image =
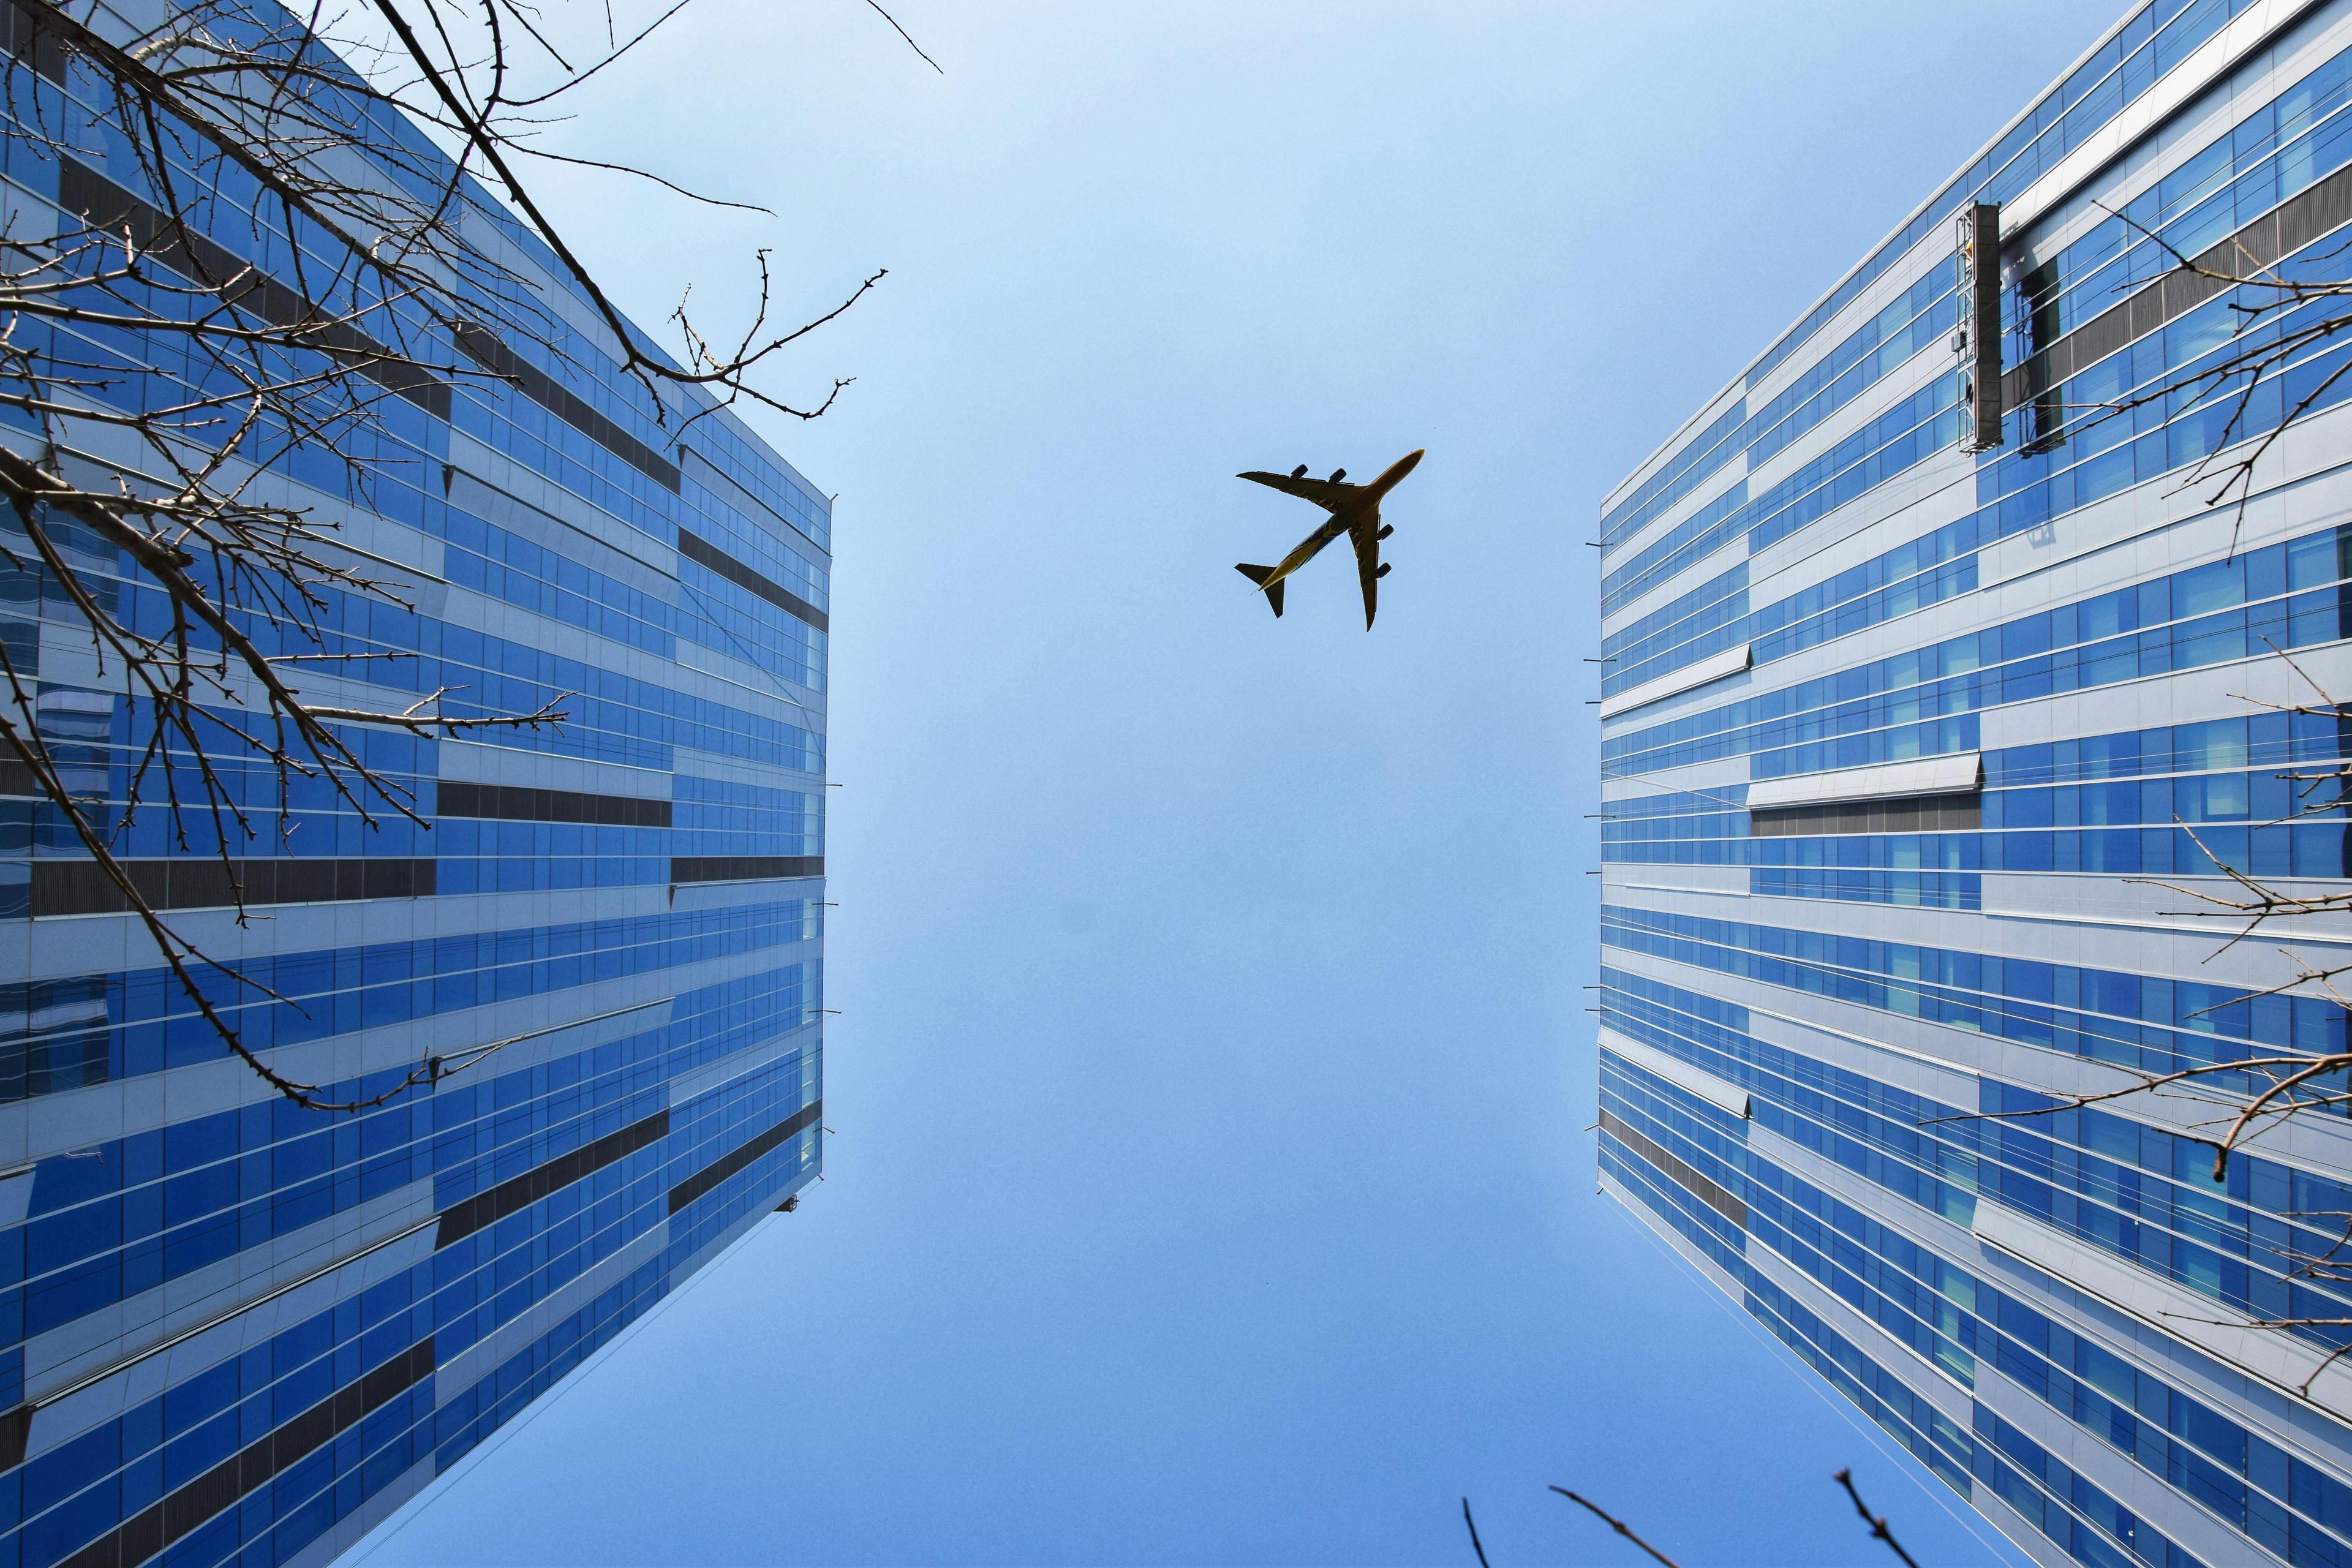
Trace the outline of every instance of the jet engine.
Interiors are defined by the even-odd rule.
[[[1295,479],[1304,477],[1308,471],[1308,465],[1302,463],[1293,470],[1290,477]]]
[[[1384,541],[1393,534],[1395,526],[1383,524],[1376,535],[1377,540]]]
[[[1342,468],[1334,470],[1330,476],[1328,482],[1337,483],[1345,479],[1346,470]]]
[[[1392,568],[1392,563],[1382,563],[1375,573],[1375,578],[1385,578],[1390,573]]]

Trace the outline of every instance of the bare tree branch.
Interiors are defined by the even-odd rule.
[[[1582,1496],[1553,1484],[1548,1489],[1585,1509],[1608,1524],[1617,1534],[1632,1542],[1664,1568],[1680,1568],[1675,1563],[1636,1533],[1622,1521]]]
[[[1908,1568],[1920,1567],[1893,1534],[1885,1516],[1874,1516],[1864,1504],[1852,1479],[1850,1468],[1841,1468],[1832,1478],[1845,1489],[1857,1513],[1871,1529],[1872,1538],[1885,1542],[1892,1552]]]
[[[2315,1317],[2231,1319],[2194,1317],[2165,1311],[2164,1316],[2174,1320],[2224,1327],[2274,1331],[2302,1331],[2323,1327],[2352,1327],[2352,1317],[2318,1318]],[[2311,1387],[2326,1370],[2352,1350],[2352,1340],[2334,1349],[2295,1389],[2298,1394],[2308,1399]]]
[[[2352,1114],[2352,1051],[2263,1047],[2249,1039],[2240,1053],[2160,1072],[2115,1067],[2130,1080],[2111,1089],[2051,1096],[2048,1105],[2015,1110],[1979,1110],[1925,1119],[1919,1124],[2031,1120],[2146,1097],[2164,1096],[2197,1108],[2195,1115],[2173,1122],[2195,1130],[2178,1134],[2213,1147],[2212,1182],[2225,1182],[2231,1155],[2257,1137],[2300,1116]],[[2212,867],[2221,889],[2156,878],[2126,878],[2126,881],[2175,892],[2195,908],[2164,911],[2226,921],[2238,927],[2210,957],[2220,957],[2282,919],[2352,915],[2352,888],[2323,892],[2280,885],[2219,855],[2193,824],[2173,819]],[[2336,1297],[2352,1293],[2352,1213],[2280,1214],[2286,1240],[2274,1246],[2282,1282],[2316,1282]],[[2269,998],[2292,997],[2324,1003],[2343,1022],[2352,1023],[2352,1000],[2341,984],[2352,963],[2315,963],[2294,949],[2276,947],[2286,976],[2269,984],[2250,984],[2186,1016],[2205,1017]],[[2318,814],[2341,815],[2352,802],[2352,756],[2339,756],[2324,766],[2278,774],[2302,785],[2299,802],[2277,826]],[[2321,1340],[2332,1352],[2301,1387],[2305,1394],[2321,1372],[2352,1349],[2352,1337],[2313,1331],[2352,1327],[2352,1319],[2293,1314],[2216,1322]],[[2341,724],[2352,710],[2338,702],[2302,664],[2273,644],[2271,651],[2317,695],[2315,703],[2280,703],[2241,698],[2252,705]],[[2319,1217],[2343,1221],[2332,1241],[2305,1223]]]
[[[847,378],[806,408],[755,384],[789,348],[865,297],[879,270],[830,310],[788,330],[771,326],[770,253],[754,252],[760,291],[746,329],[712,338],[677,308],[675,360],[632,327],[517,174],[527,158],[636,175],[695,201],[739,206],[652,173],[542,146],[547,107],[622,60],[685,7],[677,0],[624,40],[604,10],[604,45],[582,53],[523,0],[367,0],[391,40],[325,36],[322,7],[299,17],[257,0],[174,0],[147,32],[124,37],[66,0],[14,0],[37,42],[0,65],[26,155],[54,165],[63,209],[55,219],[0,223],[0,561],[22,584],[37,620],[0,619],[0,763],[30,783],[40,843],[93,867],[110,899],[144,929],[178,989],[229,1053],[289,1100],[322,1110],[361,1110],[491,1058],[497,1047],[428,1057],[347,1094],[287,1075],[242,1037],[239,1010],[257,1001],[296,1005],[224,954],[203,952],[159,900],[132,847],[160,832],[174,858],[202,857],[215,868],[236,925],[252,918],[247,867],[298,854],[296,799],[305,790],[371,830],[393,820],[432,830],[413,788],[370,760],[367,731],[428,738],[553,733],[568,721],[573,694],[542,691],[506,711],[363,632],[371,606],[415,614],[413,584],[439,580],[343,538],[328,510],[373,510],[384,486],[425,487],[428,459],[392,432],[394,409],[446,419],[457,397],[529,393],[530,365],[611,363],[640,394],[632,416],[673,434],[741,401],[810,419],[829,409]],[[38,645],[71,653],[74,689],[105,697],[102,735],[61,732],[27,653]],[[486,174],[553,252],[561,276],[544,277],[495,235],[516,227],[473,176]],[[589,302],[610,342],[586,342],[554,308],[551,288],[572,288]],[[31,84],[77,60],[75,100]],[[404,110],[452,148],[385,130]]]
[[[1466,1496],[1462,1499],[1463,1515],[1475,1552],[1481,1568],[1489,1568],[1476,1529]]]
[[[2160,249],[2173,262],[2173,271],[2204,280],[2221,291],[2252,296],[2225,301],[2233,322],[2229,351],[2180,368],[2120,397],[2077,404],[2045,395],[2035,405],[2057,415],[2079,414],[2084,416],[2035,437],[2028,450],[2047,451],[2141,408],[2164,406],[2171,418],[2206,407],[2228,410],[2210,449],[2189,468],[2177,488],[2189,490],[2219,478],[2206,505],[2237,502],[2230,554],[2234,556],[2259,464],[2292,423],[2321,404],[2352,369],[2352,360],[2333,369],[2273,423],[2251,426],[2256,392],[2340,335],[2352,331],[2352,278],[2305,279],[2286,274],[2282,259],[2263,266],[2234,237],[2229,246],[2244,267],[2221,267],[2186,255],[2168,237],[2104,204],[2101,210]],[[2311,307],[2321,308],[2317,318],[2295,322],[2289,319]],[[2322,253],[2299,258],[2300,266],[2329,258]],[[2225,454],[2248,440],[2253,444],[2224,461]]]
[[[928,64],[931,64],[934,69],[943,75],[944,69],[925,52],[887,11],[876,0],[867,0],[867,4],[891,26],[908,44],[910,48]]]

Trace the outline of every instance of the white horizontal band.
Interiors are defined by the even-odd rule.
[[[1605,721],[1641,706],[1695,689],[1722,678],[1747,670],[1750,663],[1750,645],[1743,644],[1706,658],[1608,699],[1601,706],[1600,717]]]
[[[1750,810],[1969,792],[1979,788],[1980,753],[1972,752],[1767,780],[1750,784],[1747,803]]]
[[[1600,1032],[1600,1043],[1605,1050],[1678,1087],[1737,1118],[1748,1119],[1751,1111],[1750,1099],[1747,1091],[1704,1070],[1604,1027]]]

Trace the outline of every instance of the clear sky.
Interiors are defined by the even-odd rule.
[[[859,378],[819,425],[761,427],[821,489],[837,490],[831,791],[827,1179],[432,1491],[364,1556],[369,1567],[502,1563],[1469,1563],[1456,1500],[1472,1496],[1495,1568],[1645,1561],[1544,1487],[1572,1486],[1622,1510],[1685,1565],[1884,1563],[1829,1479],[1847,1463],[1924,1564],[2004,1562],[1987,1532],[1594,1188],[1596,840],[1594,519],[1599,500],[2119,15],[2123,0],[1578,5],[893,2],[945,76],[925,68],[859,0],[704,0],[557,142],[773,205],[775,220],[708,215],[607,182],[562,182],[553,201],[627,309],[652,324],[692,279],[699,309],[724,311],[752,246],[772,244],[790,310],[822,309],[877,263],[892,277],[794,362],[797,387]],[[1297,579],[1277,624],[1231,564],[1276,559],[1315,520],[1304,504],[1232,479],[1243,468],[1377,470],[1424,445],[1430,456],[1390,503],[1391,574],[1370,636],[1339,554]]]

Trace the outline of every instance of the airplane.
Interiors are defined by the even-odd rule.
[[[1380,508],[1382,498],[1409,474],[1423,458],[1424,449],[1416,449],[1401,458],[1368,485],[1345,484],[1345,468],[1335,470],[1327,480],[1307,479],[1304,463],[1287,476],[1262,471],[1246,471],[1236,476],[1308,500],[1328,511],[1331,517],[1274,567],[1237,563],[1236,569],[1265,594],[1276,618],[1283,614],[1284,581],[1343,533],[1348,534],[1356,553],[1368,631],[1376,615],[1377,581],[1389,574],[1390,566],[1379,561],[1379,542],[1393,533],[1393,526],[1381,523]]]

